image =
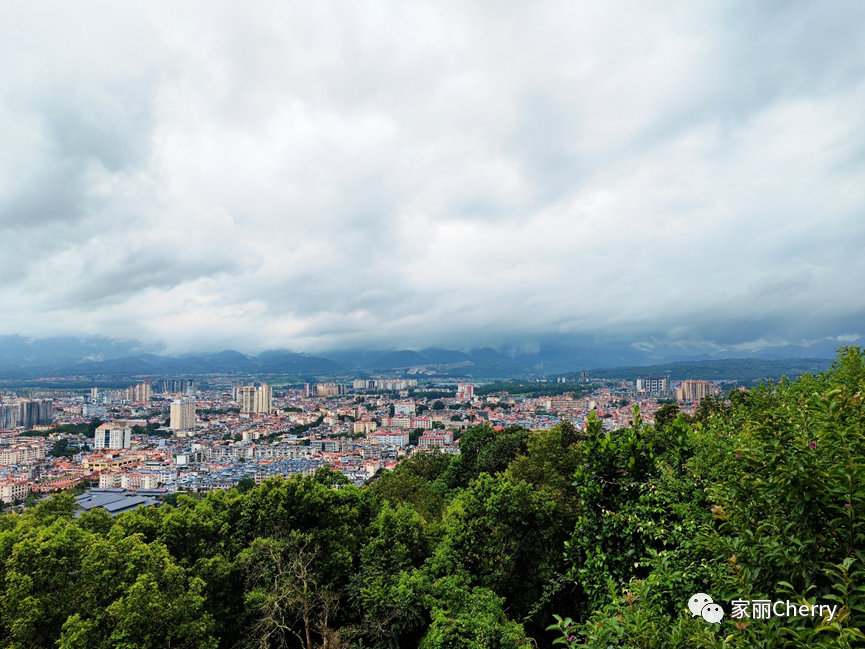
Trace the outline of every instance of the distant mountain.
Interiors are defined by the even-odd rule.
[[[417,352],[408,350],[403,350],[384,354],[376,363],[375,367],[383,369],[388,369],[409,368],[415,366],[424,365],[430,362],[426,357]]]
[[[429,377],[489,379],[494,378],[540,378],[567,374],[594,367],[595,376],[623,376],[623,371],[633,376],[680,363],[713,362],[745,356],[761,362],[834,358],[837,343],[829,339],[809,346],[787,345],[754,350],[750,353],[721,352],[710,355],[699,349],[688,350],[674,345],[640,343],[632,345],[562,337],[542,339],[530,351],[502,350],[486,347],[465,351],[433,347],[419,351],[406,349],[394,351],[350,350],[311,355],[284,350],[269,350],[253,356],[235,350],[174,356],[159,353],[162,349],[132,341],[114,341],[102,338],[59,338],[32,340],[19,336],[0,336],[0,380],[31,380],[42,377],[103,376],[122,380],[137,376],[226,375],[277,375],[316,378],[416,373],[421,366]],[[774,375],[784,367],[791,377],[799,365],[755,365]],[[605,373],[611,367],[621,368],[616,372]]]
[[[441,349],[425,349],[419,353],[425,358],[428,363],[437,364],[448,364],[465,362],[471,359],[469,355],[463,352],[453,350]]]
[[[178,357],[150,353],[104,358],[105,349],[90,345],[74,344],[67,347],[59,346],[57,358],[50,355],[51,345],[24,346],[17,339],[4,346],[0,339],[0,380],[31,380],[42,377],[98,376],[125,379],[138,376],[188,376],[221,374],[232,375],[253,375],[264,374],[298,376],[304,375],[329,376],[341,371],[341,366],[330,359],[282,351],[265,352],[258,356],[250,356],[234,350],[227,350],[211,354],[189,354]],[[129,347],[117,347],[113,351],[129,351]],[[103,353],[92,354],[97,350]],[[83,357],[74,355],[84,353]]]
[[[607,368],[598,368],[589,370],[589,377],[600,379],[621,379],[633,381],[638,377],[667,375],[672,380],[734,380],[746,385],[754,382],[769,379],[777,380],[784,376],[793,379],[806,372],[815,374],[828,369],[832,362],[828,359],[803,358],[797,359],[723,359],[692,361],[682,361],[656,365]],[[580,377],[577,373],[562,375],[566,379],[575,381]]]

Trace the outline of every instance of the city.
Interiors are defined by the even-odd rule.
[[[140,382],[124,390],[92,388],[86,395],[62,390],[52,397],[24,398],[4,393],[0,407],[0,498],[6,506],[37,502],[29,494],[44,495],[76,487],[147,495],[140,503],[157,504],[168,494],[236,488],[244,479],[258,485],[271,476],[311,475],[321,467],[342,473],[349,482],[360,486],[415,452],[436,448],[446,453],[459,453],[460,433],[470,427],[486,426],[498,431],[513,427],[544,431],[566,420],[582,431],[591,412],[610,430],[631,426],[635,405],[649,424],[663,403],[678,402],[683,413],[693,414],[703,397],[720,395],[732,383],[689,380],[673,383],[666,377],[646,377],[631,381],[592,381],[584,371],[577,386],[554,396],[525,397],[494,390],[495,384],[485,385],[484,396],[475,395],[476,385],[467,381],[419,383],[418,379],[394,378],[356,379],[351,383],[323,382],[292,389],[276,389],[264,383],[244,385],[239,381],[172,379]],[[95,424],[92,433],[67,431],[73,427],[86,428]],[[536,386],[555,388],[559,383],[537,382]]]

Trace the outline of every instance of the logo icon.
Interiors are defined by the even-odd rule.
[[[693,617],[702,616],[704,620],[710,623],[720,623],[724,615],[723,608],[719,605],[714,603],[711,597],[704,593],[697,593],[689,599],[688,605]]]

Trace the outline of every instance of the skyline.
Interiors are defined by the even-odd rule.
[[[0,335],[93,337],[137,341],[170,354],[236,349],[252,355],[271,348],[313,353],[357,349],[492,348],[530,353],[556,341],[629,348],[640,354],[748,354],[775,346],[857,342],[865,332],[865,137],[860,123],[865,100],[865,46],[858,34],[865,7],[852,1],[833,4],[727,2],[707,7],[654,3],[470,3],[271,3],[256,10],[220,3],[99,5],[50,3],[7,7],[0,25],[0,56],[9,63],[0,85],[0,280]]]

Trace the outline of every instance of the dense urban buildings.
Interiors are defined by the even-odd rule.
[[[693,410],[701,397],[715,393],[716,385],[706,381],[687,381],[671,386],[668,377],[588,383],[574,392],[555,390],[560,381],[550,381],[538,396],[519,396],[464,380],[443,381],[380,377],[338,380],[276,388],[265,382],[208,377],[204,380],[141,380],[127,388],[94,387],[84,392],[55,392],[55,398],[3,396],[0,406],[0,485],[10,497],[63,490],[82,483],[117,491],[177,490],[202,491],[231,488],[244,476],[258,483],[274,475],[310,474],[322,466],[330,466],[358,485],[419,450],[436,448],[446,453],[458,453],[460,436],[465,429],[483,425],[499,431],[516,426],[531,430],[548,429],[567,419],[581,430],[592,412],[607,430],[629,426],[634,405],[639,405],[648,422],[671,389]],[[170,391],[154,393],[152,384]],[[132,500],[123,500],[118,507],[129,507]],[[87,503],[103,502],[103,496]]]
[[[50,424],[53,418],[53,402],[49,399],[18,399],[0,404],[0,429],[10,429],[20,427],[28,430],[37,425],[43,425]]]

